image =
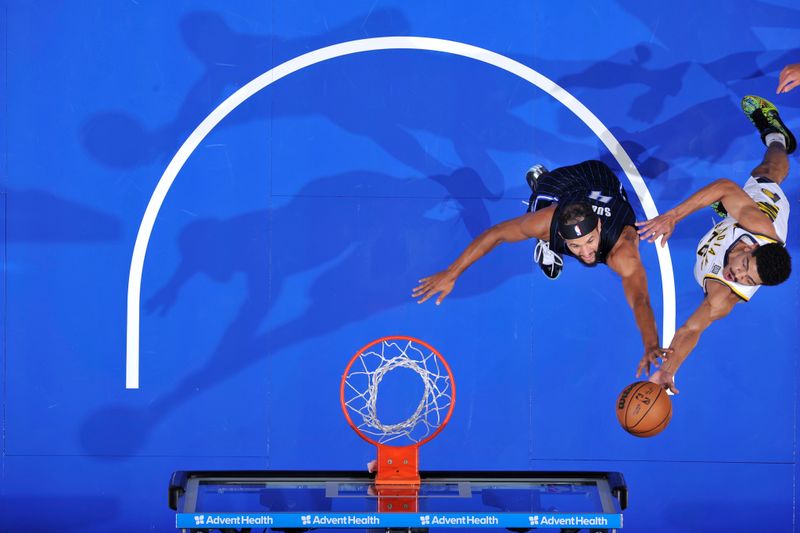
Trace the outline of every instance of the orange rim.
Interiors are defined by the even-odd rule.
[[[456,398],[456,390],[454,377],[449,365],[440,352],[426,342],[411,336],[397,335],[379,338],[365,345],[355,353],[347,365],[343,373],[340,388],[340,401],[343,412],[348,423],[353,430],[364,440],[374,445],[382,447],[406,447],[404,446],[395,446],[381,443],[363,433],[353,421],[347,408],[345,397],[345,388],[348,375],[353,364],[366,350],[375,345],[392,340],[406,340],[416,344],[422,345],[435,355],[447,372],[450,382],[451,393],[450,404],[447,413],[442,422],[435,431],[420,441],[406,446],[418,447],[428,442],[438,435],[441,430],[446,426],[450,419],[454,409]]]

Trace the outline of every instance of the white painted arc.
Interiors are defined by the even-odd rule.
[[[282,78],[305,68],[327,60],[362,52],[398,49],[410,49],[440,52],[470,58],[497,67],[524,79],[549,94],[564,105],[586,124],[610,151],[624,171],[642,205],[647,218],[654,218],[658,213],[650,193],[637,169],[618,141],[593,113],[570,94],[551,80],[517,61],[482,48],[454,41],[425,37],[378,37],[340,43],[319,49],[294,58],[268,71],[249,82],[225,100],[204,119],[181,146],[164,171],[149,201],[138,231],[132,255],[128,285],[127,312],[126,389],[139,389],[140,376],[139,361],[141,283],[146,252],[155,222],[168,192],[181,169],[202,140],[230,113],[253,95]],[[673,271],[668,247],[656,246],[661,273],[663,310],[662,336],[664,345],[669,345],[675,330],[675,295]]]

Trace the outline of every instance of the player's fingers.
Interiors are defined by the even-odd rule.
[[[649,376],[650,372],[650,363],[647,359],[643,359],[640,363],[637,369],[636,377],[638,378],[643,372],[645,376]]]
[[[679,390],[675,387],[674,383],[667,383],[666,385],[667,389],[673,393],[674,394],[679,394]]]
[[[449,293],[451,291],[441,291],[441,295],[439,297],[436,301],[436,306],[440,305],[445,298]]]
[[[796,85],[798,81],[798,77],[791,74],[787,69],[783,70],[779,79],[778,89],[777,93],[787,92]]]
[[[639,226],[639,228],[636,232],[641,236],[645,236],[649,234],[652,230],[653,225],[650,220],[646,222]]]
[[[636,225],[643,229],[656,223],[658,219],[658,217],[639,222],[636,222]],[[638,230],[641,231],[643,230]]]
[[[418,284],[415,288],[415,290],[417,290],[426,286],[430,284],[429,279],[430,278],[426,278],[419,280]]]
[[[435,293],[432,291],[426,291],[425,294],[416,302],[419,304],[423,303],[432,297]]]
[[[412,292],[412,296],[415,297],[419,295],[428,290],[428,284],[424,284],[414,288]]]
[[[421,280],[421,282],[414,288],[416,289],[420,289],[431,286],[434,283],[427,278],[425,280]]]

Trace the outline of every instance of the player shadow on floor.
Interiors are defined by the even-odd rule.
[[[503,191],[503,175],[490,152],[544,152],[536,147],[536,129],[519,116],[539,98],[547,98],[541,91],[507,73],[464,58],[419,52],[419,60],[406,70],[387,72],[386,62],[398,51],[385,51],[379,54],[358,54],[358,68],[348,67],[343,58],[321,64],[278,82],[226,118],[221,127],[259,120],[322,116],[346,132],[370,139],[396,160],[424,175],[448,174],[453,166],[426,148],[430,134],[450,142],[461,165],[478,170],[484,177],[485,186],[497,198]],[[165,124],[149,129],[130,112],[105,110],[90,117],[82,129],[83,144],[96,160],[116,168],[129,168],[157,160],[164,164],[201,120],[229,94],[279,62],[306,51],[354,38],[378,35],[401,35],[410,33],[410,23],[399,10],[378,10],[332,29],[327,34],[303,40],[241,33],[230,28],[219,13],[191,12],[181,22],[182,39],[206,68],[200,79],[192,86],[174,117]],[[651,45],[640,44],[603,61],[551,61],[539,57],[515,55],[519,60],[538,69],[571,91],[577,88],[608,89],[627,85],[642,86],[647,90],[629,105],[629,116],[648,121],[663,112],[667,98],[680,92],[688,63],[668,64],[663,51]],[[569,128],[581,128],[581,136],[586,136],[585,127],[567,111]],[[683,125],[694,128],[697,117],[703,117],[704,102],[693,106],[695,121]],[[697,152],[682,146],[672,153],[697,156]],[[684,113],[665,119],[664,123],[686,118]],[[408,63],[399,61],[393,69],[405,69]],[[531,119],[535,125],[538,117],[531,108]],[[469,91],[464,92],[464,80],[469,80]],[[715,141],[723,147],[730,139]],[[273,56],[258,53],[270,49]],[[443,107],[444,97],[452,101]]]
[[[484,177],[484,184],[497,198],[504,189],[503,177],[490,151],[530,151],[530,129],[512,110],[532,98],[535,90],[499,90],[522,82],[474,61],[420,52],[420,59],[412,65],[403,61],[390,68],[386,63],[403,51],[386,51],[380,54],[357,54],[357,67],[349,67],[344,58],[321,63],[278,82],[247,103],[246,112],[234,112],[224,120],[223,127],[256,120],[275,120],[320,115],[348,133],[369,138],[398,161],[426,176],[451,173],[453,164],[438,160],[419,136],[423,133],[450,141],[462,166],[478,169]],[[376,10],[333,29],[324,35],[303,39],[288,39],[275,36],[238,33],[229,27],[219,13],[191,12],[181,22],[182,39],[206,68],[200,79],[192,86],[174,117],[165,124],[150,129],[131,112],[117,110],[101,111],[90,117],[82,128],[82,142],[93,158],[113,168],[130,168],[157,160],[165,164],[184,139],[227,95],[286,59],[339,42],[378,35],[402,35],[410,33],[408,21],[399,10]],[[485,69],[487,73],[475,77],[475,68]],[[457,102],[443,107],[442,98]],[[469,80],[470,92],[463,91],[465,80]]]
[[[448,174],[453,166],[439,160],[426,149],[420,131],[450,140],[462,165],[481,171],[487,188],[497,197],[503,192],[503,177],[490,152],[496,150],[513,152],[530,151],[536,142],[533,129],[514,112],[542,94],[523,81],[510,79],[507,73],[477,65],[471,60],[421,53],[412,70],[380,76],[390,52],[378,54],[359,54],[359,68],[342,68],[341,64],[320,64],[298,76],[291,76],[268,88],[269,94],[250,102],[245,112],[235,112],[224,120],[223,127],[244,122],[306,116],[323,116],[347,132],[371,139],[395,159],[425,175]],[[335,27],[325,34],[302,40],[236,32],[218,12],[200,11],[189,13],[181,20],[180,31],[185,44],[206,69],[193,85],[174,117],[165,124],[149,129],[130,112],[114,110],[99,112],[90,117],[82,129],[83,144],[98,161],[115,168],[130,168],[157,160],[165,163],[199,122],[229,94],[278,63],[308,51],[351,39],[383,35],[408,35],[411,31],[410,22],[400,10],[379,9]],[[552,78],[571,92],[574,88],[611,89],[627,85],[642,86],[646,91],[628,103],[614,103],[627,108],[628,117],[650,122],[667,110],[668,117],[646,128],[657,139],[642,140],[633,125],[618,123],[628,136],[656,153],[661,161],[677,156],[715,159],[736,137],[745,135],[745,129],[719,131],[720,99],[698,102],[676,113],[664,102],[681,91],[687,69],[695,63],[732,93],[754,76],[779,68],[794,51],[769,52],[757,51],[737,52],[708,63],[682,62],[671,64],[665,48],[642,42],[603,61],[552,61],[544,58],[511,54]],[[481,96],[464,102],[463,113],[456,106],[442,107],[437,94],[452,96],[463,92],[463,80],[469,80],[471,94]],[[670,151],[662,151],[664,140],[669,142]],[[579,123],[570,117],[568,130]],[[297,94],[309,94],[313,98],[298,98]],[[674,142],[685,137],[692,142]],[[323,84],[312,79],[321,75]],[[351,98],[355,89],[360,98]]]
[[[457,200],[441,193],[449,182],[474,182],[470,188],[478,188],[482,179],[471,169],[461,169],[447,176],[433,176],[430,180],[398,179],[378,173],[354,172],[319,179],[305,187],[287,204],[274,209],[247,213],[224,220],[203,218],[187,225],[181,232],[178,244],[182,258],[166,283],[151,293],[144,292],[146,314],[150,315],[177,312],[195,316],[192,309],[180,309],[180,293],[194,276],[207,276],[221,283],[243,274],[247,281],[246,296],[212,352],[177,384],[143,408],[120,405],[107,406],[90,415],[79,429],[79,439],[86,453],[119,460],[143,447],[154,427],[198,394],[222,383],[268,356],[275,356],[291,346],[309,341],[399,306],[416,305],[409,294],[418,277],[443,268],[442,257],[452,255],[492,222],[484,199]],[[510,278],[531,272],[531,262],[494,263],[490,273],[465,277],[453,299],[487,293]],[[285,293],[298,279],[314,275],[306,294]],[[315,191],[335,183],[342,196],[336,198],[315,197]],[[393,186],[396,197],[363,197],[372,185],[381,191]],[[295,302],[291,308],[282,307],[286,318],[270,314],[277,300]],[[152,370],[158,363],[143,359],[143,366]],[[147,335],[148,320],[143,321],[143,335]]]
[[[577,88],[604,89],[617,89],[628,85],[640,87],[645,91],[628,102],[615,101],[612,105],[627,109],[627,116],[645,123],[659,122],[659,116],[666,112],[670,116],[674,116],[675,104],[671,104],[669,99],[684,101],[692,95],[683,90],[690,69],[694,66],[718,82],[720,91],[728,94],[736,104],[743,95],[753,91],[753,80],[758,80],[770,75],[775,75],[798,54],[795,49],[775,50],[755,50],[736,52],[712,61],[682,61],[675,63],[666,48],[649,43],[640,43],[632,48],[623,50],[609,58],[584,67],[581,62],[566,67],[575,73],[560,76],[557,82],[572,92]],[[564,63],[549,65],[550,72],[564,70]],[[540,59],[532,59],[532,64],[542,64]],[[691,106],[697,106],[700,102],[691,102]],[[796,103],[790,103],[790,107],[800,105]]]
[[[203,66],[204,70],[188,91],[173,118],[162,125],[150,128],[130,110],[111,110],[101,111],[89,117],[82,129],[82,140],[89,153],[98,161],[113,168],[132,168],[155,161],[166,163],[195,127],[217,106],[232,93],[261,74],[296,55],[347,40],[386,34],[408,34],[408,22],[400,11],[389,9],[378,9],[333,28],[326,34],[308,38],[286,39],[279,36],[237,32],[226,23],[222,14],[211,11],[196,11],[188,13],[181,19],[178,30],[182,40],[192,54]],[[235,115],[227,117],[224,126],[273,117],[266,103],[255,116]]]
[[[670,9],[652,9],[651,5],[635,0],[617,0],[616,4],[638,20],[652,35],[651,40],[659,43],[667,49],[692,57],[701,53],[703,57],[723,57],[730,52],[732,35],[740,48],[751,50],[763,50],[767,31],[772,29],[796,31],[796,21],[800,19],[800,9],[759,1],[741,4],[729,3],[724,6],[714,3],[699,3],[686,0],[676,2]],[[740,57],[735,63],[726,65],[722,71],[725,77],[734,76],[741,78],[756,74],[761,69],[765,73],[776,72],[786,64],[770,64],[760,67],[754,62],[742,61]],[[698,47],[697,36],[702,36],[702,47]],[[691,10],[691,16],[687,16],[687,9]]]

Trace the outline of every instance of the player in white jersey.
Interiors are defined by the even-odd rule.
[[[743,188],[728,179],[720,179],[701,189],[676,207],[653,219],[638,224],[640,238],[652,242],[661,237],[662,247],[672,234],[676,223],[697,210],[718,202],[727,216],[701,239],[698,245],[694,275],[706,295],[703,302],[676,333],[669,348],[673,351],[662,356],[662,364],[650,377],[650,381],[661,384],[676,394],[674,374],[697,344],[700,336],[713,322],[728,315],[737,303],[749,300],[761,285],[776,285],[786,280],[791,272],[791,260],[784,247],[787,235],[789,203],[780,185],[789,173],[788,155],[796,149],[796,139],[782,122],[774,105],[758,96],[746,96],[742,101],[742,109],[759,131],[767,149],[762,161],[753,171]],[[645,355],[637,370],[637,377],[643,372],[650,374],[651,364],[658,363],[655,358]]]

